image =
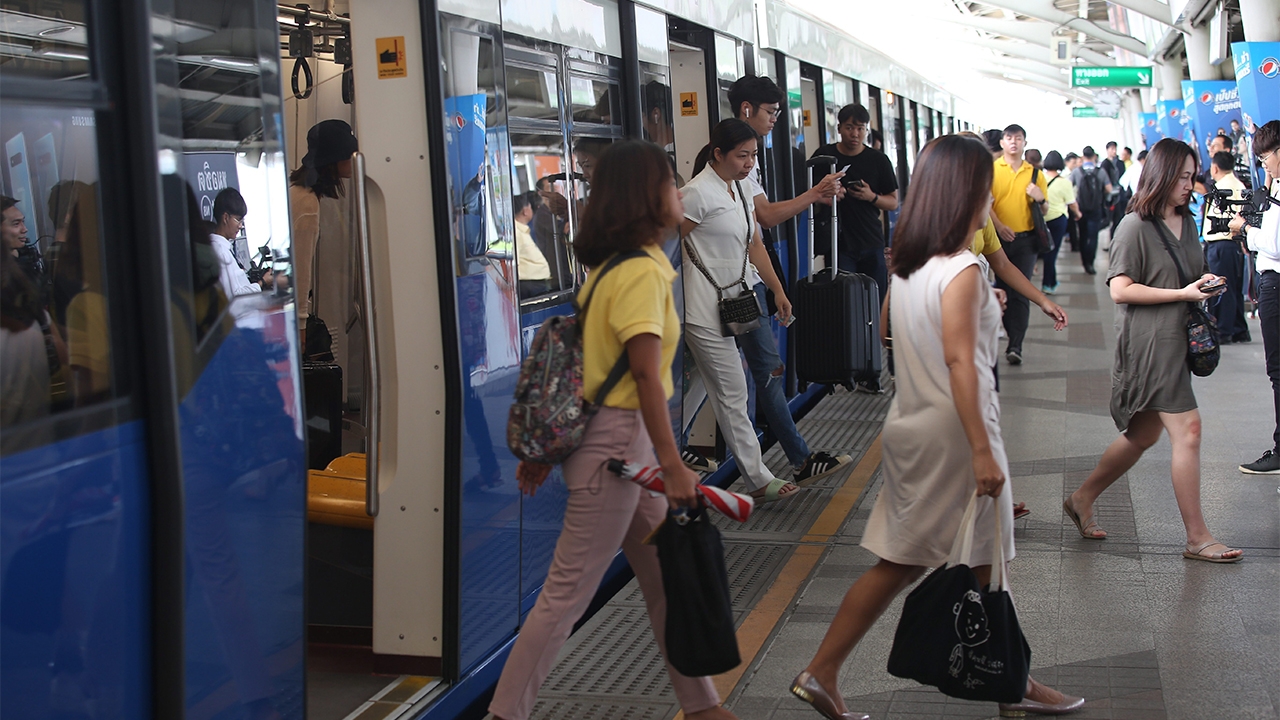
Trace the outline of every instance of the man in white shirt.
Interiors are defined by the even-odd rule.
[[[261,292],[263,286],[250,282],[246,272],[236,259],[232,242],[242,229],[245,215],[247,214],[247,204],[236,188],[223,189],[216,197],[213,206],[214,228],[210,236],[210,242],[220,263],[219,283],[229,301],[236,296]],[[263,285],[271,283],[271,276],[269,272],[263,279]]]
[[[1205,242],[1204,253],[1211,273],[1226,278],[1228,290],[1208,300],[1208,311],[1216,320],[1222,344],[1251,341],[1243,305],[1244,267],[1243,249],[1239,241],[1243,234],[1228,230],[1211,232],[1214,219],[1224,223],[1235,214],[1229,210],[1223,211],[1217,203],[1206,200],[1202,233]],[[1215,192],[1229,192],[1229,199],[1238,201],[1243,197],[1244,185],[1233,175],[1234,159],[1230,153],[1224,151],[1214,155],[1208,169],[1215,185]]]
[[[1253,138],[1253,154],[1262,164],[1266,172],[1266,187],[1269,191],[1270,201],[1263,215],[1261,228],[1247,227],[1247,240],[1249,249],[1257,253],[1256,269],[1260,276],[1258,306],[1266,367],[1273,390],[1273,399],[1276,417],[1272,449],[1267,451],[1257,461],[1239,466],[1240,471],[1249,474],[1280,475],[1280,120],[1271,120],[1257,130]],[[1231,231],[1238,233],[1245,228],[1244,218],[1238,215],[1230,222]]]

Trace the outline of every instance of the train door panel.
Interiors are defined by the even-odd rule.
[[[0,716],[41,720],[63,717],[143,718],[153,706],[150,683],[153,633],[148,560],[152,548],[154,487],[161,484],[174,491],[177,479],[153,477],[154,423],[146,414],[145,376],[135,370],[141,362],[137,281],[130,258],[150,250],[128,220],[138,189],[122,177],[126,117],[118,111],[122,90],[100,79],[114,74],[103,62],[122,50],[88,14],[88,4],[71,2],[54,13],[37,9],[16,28],[0,17],[0,29],[10,43],[35,42],[40,29],[61,28],[63,59],[32,61],[10,58],[0,68],[0,137],[7,162],[0,178],[2,214],[0,365],[0,671]],[[165,344],[163,330],[152,339],[158,352]]]
[[[292,267],[274,264],[275,273],[245,287],[221,279],[234,265],[219,256],[219,243],[232,239],[236,218],[272,219],[247,238],[249,248],[268,247],[274,260],[293,257],[288,225],[274,220],[288,216],[279,65],[261,58],[275,58],[275,17],[250,0],[219,4],[180,0],[153,7],[156,84],[160,182],[172,320],[171,337],[179,403],[176,409],[181,471],[182,559],[156,573],[186,569],[175,598],[181,618],[184,659],[183,703],[189,717],[236,717],[274,711],[291,718],[303,709],[305,461],[298,355],[299,339]],[[210,173],[182,161],[185,152],[217,147],[234,152],[233,166]],[[217,213],[216,229],[196,198],[212,187],[220,197],[238,185],[244,205]]]
[[[817,149],[826,143],[824,114],[819,104],[817,85],[814,79],[805,76],[801,81],[801,149],[806,159],[812,156]]]

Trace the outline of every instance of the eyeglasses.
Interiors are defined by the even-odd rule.
[[[1256,156],[1259,164],[1268,162],[1271,158],[1275,156],[1277,151],[1273,149],[1273,150],[1267,153]]]
[[[775,119],[781,115],[782,111],[782,107],[778,106],[771,110],[766,108],[763,106],[756,106],[758,110],[762,112],[769,117]]]

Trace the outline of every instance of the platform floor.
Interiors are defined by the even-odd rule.
[[[1099,277],[1078,271],[1078,256],[1063,253],[1058,300],[1070,314],[1070,329],[1056,333],[1043,315],[1034,313],[1020,368],[1001,363],[1002,422],[1016,499],[1027,502],[1033,513],[1016,524],[1017,552],[1009,574],[1038,679],[1089,700],[1078,718],[1157,719],[1276,718],[1280,705],[1280,477],[1241,475],[1236,466],[1255,459],[1269,445],[1271,408],[1257,320],[1251,320],[1254,344],[1227,346],[1217,373],[1194,384],[1203,416],[1202,491],[1205,516],[1218,538],[1247,551],[1243,563],[1220,566],[1181,558],[1184,537],[1169,478],[1170,446],[1164,439],[1099,500],[1098,517],[1111,536],[1103,542],[1082,540],[1060,510],[1062,499],[1086,476],[1116,432],[1108,413],[1114,313],[1104,282],[1106,253],[1099,260]],[[786,692],[791,679],[809,660],[850,583],[876,559],[857,544],[880,485],[878,434],[890,398],[839,392],[823,401],[799,426],[815,449],[853,451],[856,467],[789,502],[760,509],[744,527],[722,523],[744,664],[716,681],[729,707],[744,720],[806,720],[820,716]],[[670,719],[679,714],[633,583],[570,640],[541,694],[535,718]],[[988,718],[997,716],[995,705],[957,701],[886,673],[885,662],[901,608],[900,597],[846,662],[839,687],[850,707],[877,718]],[[781,472],[786,461],[776,448],[765,457]]]

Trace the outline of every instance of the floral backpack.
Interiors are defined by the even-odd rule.
[[[575,300],[576,316],[558,316],[548,319],[535,334],[528,354],[522,363],[513,403],[508,413],[507,442],[513,454],[522,460],[548,464],[560,464],[580,446],[588,423],[608,394],[629,369],[628,355],[624,350],[591,403],[584,396],[584,363],[582,331],[591,296],[605,274],[627,260],[646,255],[642,250],[617,254],[596,272],[596,283],[579,308]]]

